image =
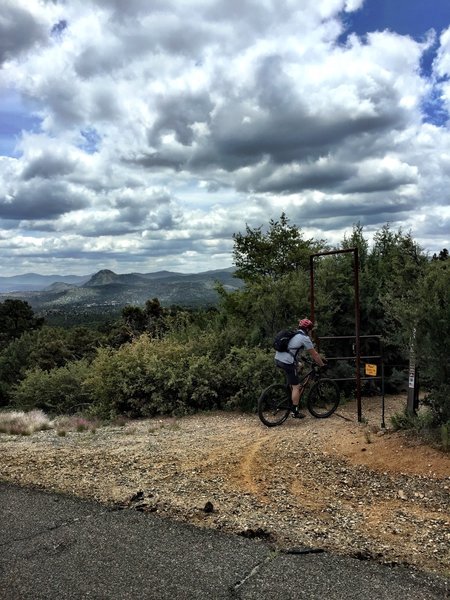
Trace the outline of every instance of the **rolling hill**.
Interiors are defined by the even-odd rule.
[[[14,277],[14,285],[20,285],[19,289],[1,293],[0,300],[10,297],[26,300],[36,312],[43,313],[54,310],[82,310],[96,311],[104,309],[119,309],[128,304],[142,306],[148,299],[157,298],[165,306],[176,305],[188,307],[198,307],[214,305],[219,298],[215,286],[219,282],[231,291],[242,287],[242,281],[234,277],[234,269],[213,270],[200,273],[186,274],[167,271],[144,273],[117,274],[110,270],[103,269],[89,277],[55,276],[41,276],[32,274]],[[13,278],[0,278],[0,285],[5,285],[3,280],[8,279],[10,284]],[[41,286],[45,283],[45,287],[30,289],[34,286]]]

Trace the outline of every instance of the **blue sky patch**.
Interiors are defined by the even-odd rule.
[[[101,141],[101,137],[100,136],[95,128],[86,128],[80,132],[83,140],[79,147],[89,154],[93,154],[98,151],[98,148]]]

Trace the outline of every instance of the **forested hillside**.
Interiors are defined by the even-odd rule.
[[[17,277],[0,278],[0,293],[3,285],[8,290],[0,295],[0,300],[11,298],[25,300],[38,315],[44,316],[48,324],[57,325],[80,325],[104,322],[118,317],[122,308],[127,305],[143,305],[150,298],[157,297],[163,306],[180,305],[186,308],[203,308],[216,305],[219,298],[215,283],[219,282],[229,291],[242,288],[242,280],[233,276],[233,269],[224,269],[188,274],[165,271],[149,273],[139,273],[117,274],[110,270],[103,269],[89,277],[75,278],[72,284],[69,276],[39,276],[31,274]]]
[[[334,249],[321,240],[309,239],[282,214],[278,221],[271,221],[267,226],[236,233],[233,237],[235,274],[244,284],[232,291],[217,283],[218,304],[208,309],[163,306],[159,298],[150,298],[142,305],[126,305],[115,322],[107,322],[98,327],[53,327],[38,319],[26,301],[8,299],[0,304],[0,329],[2,341],[0,356],[0,402],[3,407],[41,408],[50,413],[63,413],[83,409],[104,419],[121,414],[135,417],[159,414],[180,414],[214,408],[253,410],[260,390],[279,376],[274,368],[271,342],[275,332],[310,314],[309,283],[309,255]],[[387,391],[399,389],[406,380],[409,353],[413,348],[419,365],[422,389],[426,391],[430,426],[447,425],[450,420],[449,346],[450,310],[450,270],[447,249],[432,257],[426,255],[409,233],[393,230],[387,223],[374,236],[370,245],[361,226],[355,224],[352,234],[341,241],[337,249],[358,248],[360,264],[361,335],[382,335],[385,359]],[[353,336],[355,329],[353,274],[353,254],[321,256],[315,264],[315,336]],[[335,361],[329,375],[341,379],[354,372],[354,363]],[[352,350],[342,344],[321,347],[331,358]],[[343,395],[353,394],[353,383],[342,383]]]

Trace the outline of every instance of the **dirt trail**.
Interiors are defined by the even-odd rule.
[[[292,419],[280,427],[269,429],[263,426],[256,416],[224,413],[205,414],[176,419],[155,419],[131,423],[124,427],[102,427],[94,434],[73,432],[59,438],[55,431],[40,432],[29,437],[0,436],[0,479],[68,493],[143,511],[156,512],[164,516],[243,535],[263,538],[278,547],[306,545],[390,563],[405,563],[450,576],[450,455],[421,444],[400,433],[380,433],[380,399],[364,400],[363,411],[367,424],[357,424],[355,404],[344,405],[331,419],[317,420],[309,416],[301,421]],[[386,420],[404,406],[404,398],[388,398]]]

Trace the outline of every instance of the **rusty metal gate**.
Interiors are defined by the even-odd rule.
[[[381,336],[377,335],[367,336],[361,336],[360,331],[360,302],[359,279],[359,259],[358,248],[349,248],[349,249],[330,251],[310,255],[310,294],[311,316],[312,321],[315,322],[315,291],[314,260],[321,257],[339,254],[353,254],[354,292],[355,318],[355,332],[353,336],[322,337],[317,339],[320,350],[320,340],[354,339],[354,356],[348,357],[333,357],[329,360],[355,360],[355,376],[349,379],[356,381],[357,416],[358,422],[362,422],[361,385],[361,381],[376,378],[381,380],[382,398],[382,407],[381,426],[385,428],[385,422],[384,415],[385,411],[384,390],[384,364],[381,340]],[[379,340],[379,353],[374,355],[361,355],[361,339],[371,338]],[[372,374],[366,370],[366,377],[361,377],[361,370],[362,360],[379,360],[381,374]]]

